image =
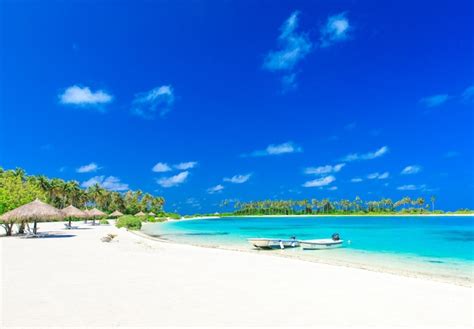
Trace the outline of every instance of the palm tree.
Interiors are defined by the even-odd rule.
[[[434,213],[435,208],[435,204],[436,198],[434,195],[430,197],[431,205],[432,203],[432,210]]]

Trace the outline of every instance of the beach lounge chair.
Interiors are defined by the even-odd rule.
[[[23,237],[24,238],[42,238],[48,235],[46,234],[48,233],[40,233],[38,232],[34,233],[33,231],[29,230],[28,229]]]

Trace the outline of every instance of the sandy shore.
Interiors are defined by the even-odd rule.
[[[62,223],[41,223],[41,230],[55,233],[54,237],[38,239],[0,238],[1,266],[1,284],[0,327],[51,326],[61,327],[166,326],[317,326],[404,326],[473,327],[473,310],[473,289],[454,285],[356,269],[301,261],[294,259],[153,241],[110,226],[92,227],[81,223],[78,230],[64,231]],[[99,238],[108,233],[119,234],[113,243],[102,243]]]

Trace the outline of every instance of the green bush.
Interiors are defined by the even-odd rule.
[[[129,215],[124,215],[126,216],[119,217],[116,222],[116,226],[119,228],[124,227],[131,230],[140,230],[142,225],[140,218]]]
[[[109,223],[107,219],[101,219],[100,222],[101,225],[108,225]]]
[[[156,222],[155,217],[151,216],[147,216],[144,220],[144,221],[149,222]]]
[[[181,217],[181,215],[174,213],[166,213],[165,216],[170,218],[173,219],[180,219]]]

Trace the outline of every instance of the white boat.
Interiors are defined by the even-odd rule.
[[[282,239],[260,238],[249,238],[251,239],[247,239],[250,244],[255,247],[261,249],[268,249],[281,248],[279,249],[298,247],[300,243],[295,239],[297,238],[286,239]]]
[[[340,247],[343,245],[343,240],[341,240],[339,234],[337,233],[333,233],[330,239],[321,239],[305,240],[301,240],[299,241],[300,245],[303,249],[310,250],[330,249]]]
[[[301,240],[297,242],[299,242],[301,247],[306,250],[311,250],[330,249],[340,247],[343,245],[343,240],[323,239],[316,239],[312,240]]]

